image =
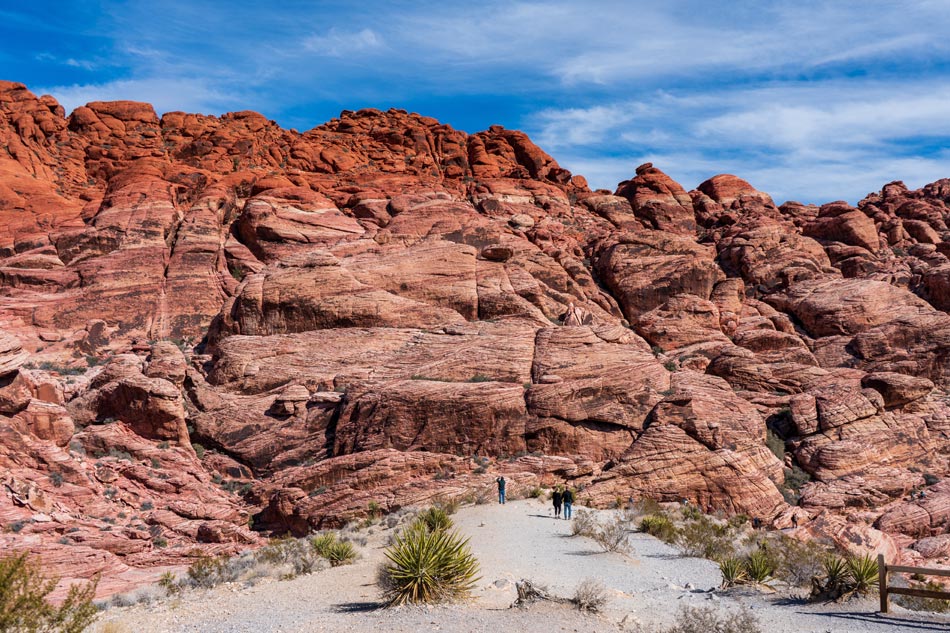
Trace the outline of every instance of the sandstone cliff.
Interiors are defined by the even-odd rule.
[[[131,102],[91,103],[68,115],[51,96],[37,97],[20,84],[0,81],[0,523],[3,548],[31,548],[68,579],[104,572],[103,593],[124,588],[203,552],[229,553],[258,543],[263,533],[303,532],[361,516],[372,501],[387,510],[437,497],[478,493],[504,472],[515,489],[567,480],[580,488],[581,502],[604,505],[644,496],[755,516],[782,527],[796,514],[816,532],[901,552],[904,559],[950,557],[948,463],[950,356],[950,179],[913,191],[893,182],[858,204],[780,205],[736,176],[717,175],[689,192],[654,166],[643,165],[614,192],[592,191],[519,132],[496,127],[471,136],[426,117],[395,110],[350,112],[305,133],[285,129],[251,111],[215,117],[175,112],[158,117],[150,105]],[[926,498],[907,501],[910,491],[927,488]]]

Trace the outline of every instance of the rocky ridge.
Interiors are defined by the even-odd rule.
[[[950,352],[950,179],[913,191],[893,182],[855,206],[780,204],[736,176],[716,175],[690,192],[648,163],[612,192],[591,190],[522,134],[496,126],[471,136],[423,116],[396,110],[351,112],[302,134],[248,111],[215,117],[174,112],[158,117],[150,105],[131,102],[90,103],[68,115],[51,96],[36,97],[20,84],[0,81],[0,475],[0,544],[36,551],[67,580],[103,573],[102,594],[120,590],[203,553],[230,553],[259,543],[262,536],[332,526],[365,513],[371,502],[386,510],[443,496],[478,494],[501,472],[518,488],[571,480],[586,503],[608,505],[641,495],[754,516],[781,527],[796,515],[807,530],[912,561],[950,557],[948,463]]]

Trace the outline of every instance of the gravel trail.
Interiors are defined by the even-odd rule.
[[[636,631],[638,624],[661,626],[671,624],[681,605],[708,606],[725,611],[748,608],[759,618],[763,631],[781,633],[876,633],[949,631],[950,618],[902,611],[898,606],[890,617],[876,614],[876,601],[853,601],[843,605],[813,605],[782,596],[749,590],[725,593],[714,591],[721,582],[717,564],[707,560],[680,557],[675,550],[651,536],[630,533],[631,553],[603,553],[591,539],[570,536],[570,522],[552,518],[549,506],[533,499],[461,508],[452,519],[466,536],[481,566],[481,577],[471,603],[425,608],[380,609],[375,579],[388,531],[375,530],[357,563],[285,581],[265,580],[252,587],[222,586],[206,591],[192,591],[157,604],[110,609],[92,630],[99,631],[109,622],[130,633],[217,632],[246,632],[250,633],[383,630],[393,633],[432,631],[451,633],[518,631],[551,633],[556,632]],[[608,604],[603,614],[585,615],[566,605],[544,603],[525,609],[508,609],[516,597],[514,582],[523,578],[547,587],[551,594],[570,598],[579,582],[589,577],[601,580],[608,589]]]

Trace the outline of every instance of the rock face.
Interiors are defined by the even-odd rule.
[[[514,491],[566,481],[582,489],[581,502],[606,505],[642,496],[753,516],[780,526],[797,515],[811,533],[914,557],[946,555],[948,453],[950,357],[950,179],[913,191],[893,182],[856,206],[780,204],[739,177],[718,174],[689,192],[653,165],[643,165],[613,193],[592,191],[519,132],[497,127],[469,136],[429,118],[397,110],[348,112],[301,135],[249,111],[214,117],[174,112],[158,117],[150,105],[131,102],[91,103],[67,115],[51,96],[37,97],[20,84],[0,82],[0,518],[2,547],[32,549],[66,580],[102,572],[104,595],[153,578],[167,566],[186,565],[195,552],[228,553],[257,543],[269,533],[302,533],[362,516],[371,501],[388,510],[442,496],[480,496],[504,472]]]

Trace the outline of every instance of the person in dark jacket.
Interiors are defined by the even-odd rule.
[[[505,504],[506,485],[506,481],[503,476],[499,476],[496,480],[497,488],[498,488],[499,504]]]
[[[574,501],[574,495],[570,488],[566,488],[563,493],[562,498],[564,518],[569,520],[572,516],[572,505]]]
[[[563,494],[561,491],[560,487],[555,487],[552,497],[555,514],[555,518],[560,518],[561,514],[562,502]]]

